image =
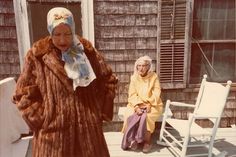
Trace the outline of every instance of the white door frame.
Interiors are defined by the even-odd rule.
[[[19,53],[20,63],[21,70],[22,70],[24,57],[31,46],[30,43],[29,23],[27,8],[27,0],[13,0],[15,17],[17,35],[18,49]],[[82,36],[87,39],[94,45],[94,17],[93,4],[93,0],[70,0],[69,2],[81,2],[81,6],[82,10],[81,12],[82,16]],[[68,1],[65,0],[65,3],[68,3]]]

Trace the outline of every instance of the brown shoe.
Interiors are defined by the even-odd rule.
[[[130,149],[134,151],[137,150],[138,146],[138,143],[136,141],[132,141],[130,145]]]
[[[152,145],[147,143],[144,143],[143,149],[142,152],[145,153],[149,153],[152,147]]]

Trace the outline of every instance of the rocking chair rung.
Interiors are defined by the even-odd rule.
[[[169,137],[177,144],[181,147],[183,147],[183,144],[179,141],[176,139],[175,138],[175,137],[170,134],[167,130],[164,130],[164,131],[168,136]],[[168,142],[169,142],[169,141],[168,140]],[[170,144],[170,146],[171,146],[171,145]]]
[[[210,144],[195,144],[193,145],[188,145],[189,148],[198,147],[205,147]]]
[[[180,154],[181,151],[178,147],[174,147],[164,136],[163,139],[167,144],[173,151],[172,152],[176,155]]]
[[[204,153],[200,154],[196,154],[190,155],[186,155],[186,157],[192,157],[203,156],[207,156],[209,154],[207,153]]]

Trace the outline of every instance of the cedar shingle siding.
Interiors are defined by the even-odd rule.
[[[154,59],[154,63],[156,63],[157,35],[157,15],[158,1],[124,1],[118,0],[116,1],[96,0],[94,4],[95,24],[95,45],[100,51],[104,52],[107,61],[109,61],[112,67],[118,76],[119,80],[119,87],[116,99],[115,101],[117,105],[114,112],[117,113],[119,106],[125,106],[127,103],[127,95],[128,85],[130,80],[130,76],[132,73],[135,60],[140,56],[146,54],[150,56]]]
[[[1,0],[0,3],[0,80],[1,80],[8,77],[15,77],[19,74],[20,70],[19,56],[18,51],[17,43],[16,28],[14,15],[13,2],[12,0]]]
[[[154,69],[156,69],[158,61],[156,60],[158,55],[157,51],[158,47],[157,45],[159,37],[158,32],[158,0],[94,0],[94,7],[95,45],[97,49],[104,53],[105,60],[109,62],[119,79],[119,86],[115,100],[114,117],[115,122],[117,119],[117,114],[119,106],[126,106],[127,102],[128,90],[130,76],[133,72],[134,61],[140,56],[145,54],[151,56],[154,62]],[[20,72],[19,56],[18,53],[16,31],[14,17],[13,0],[0,0],[0,79],[1,79],[11,76],[17,76]],[[194,103],[199,89],[197,85],[187,85],[187,88],[178,89],[163,89],[162,95],[163,103],[168,99],[189,103]],[[221,124],[224,127],[230,124],[236,123],[236,106],[235,99],[236,95],[235,90],[232,90],[229,97],[224,113]],[[178,117],[187,118],[188,111],[186,108],[181,110],[175,110],[174,116]],[[200,122],[205,126],[210,125],[210,122]]]

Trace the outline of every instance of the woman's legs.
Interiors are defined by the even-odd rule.
[[[146,153],[148,153],[151,149],[151,132],[150,131],[146,131],[145,136],[144,144],[143,148],[143,152]]]
[[[151,132],[150,131],[146,131],[145,136],[144,142],[150,144],[151,142]]]

